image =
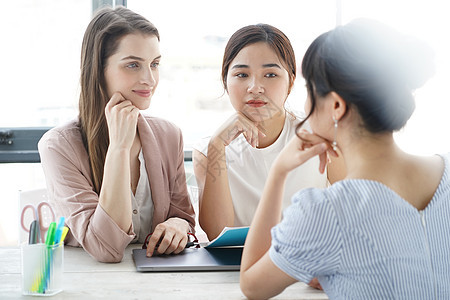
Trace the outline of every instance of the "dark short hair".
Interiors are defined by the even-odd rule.
[[[377,21],[368,19],[357,19],[344,26],[340,26],[317,37],[310,46],[306,52],[302,62],[302,74],[305,79],[311,102],[311,110],[307,118],[311,115],[316,106],[317,96],[322,97],[333,91],[343,98],[349,107],[356,109],[362,120],[364,128],[373,133],[392,132],[401,129],[406,123],[415,109],[415,103],[413,93],[415,89],[423,85],[434,73],[434,52],[427,44],[412,37],[403,35],[392,28]]]

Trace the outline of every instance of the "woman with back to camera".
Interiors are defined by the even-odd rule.
[[[264,191],[245,244],[241,267],[241,289],[250,298],[267,298],[279,293],[287,286],[297,281],[309,282],[313,276],[317,278],[330,299],[446,299],[450,298],[450,199],[450,155],[416,156],[402,151],[395,143],[392,133],[404,127],[415,108],[413,91],[422,85],[433,73],[433,53],[427,45],[410,37],[405,36],[376,21],[361,19],[322,34],[309,46],[302,63],[302,73],[307,83],[308,95],[306,109],[312,132],[300,131],[278,156],[271,169]],[[305,189],[296,194],[290,207],[286,209],[280,222],[284,182],[288,173],[311,158],[332,151],[333,147],[339,149],[344,159],[347,171],[346,178],[325,189]]]
[[[69,245],[81,246],[91,255],[101,262],[121,262],[126,245],[133,242],[143,243],[147,235],[153,232],[147,247],[147,255],[178,253],[184,249],[187,241],[187,232],[195,230],[194,212],[187,191],[184,169],[183,142],[180,129],[168,121],[153,117],[145,117],[139,112],[148,108],[159,81],[159,65],[161,57],[159,49],[159,34],[156,28],[145,18],[122,6],[115,9],[106,8],[99,11],[87,27],[82,44],[81,71],[81,93],[79,103],[79,118],[63,126],[55,128],[46,133],[39,143],[39,150],[48,188],[50,200],[58,213],[66,218],[66,223],[70,230],[66,240]]]
[[[226,45],[222,67],[222,81],[231,103],[236,112],[218,128],[211,138],[203,139],[195,148],[193,152],[195,173],[200,192],[199,223],[211,241],[226,227],[250,225],[260,198],[270,167],[278,154],[295,134],[295,129],[301,119],[285,109],[285,103],[292,89],[296,76],[296,62],[293,48],[287,36],[277,28],[266,24],[244,26],[233,34]],[[323,164],[319,170],[319,159],[313,159],[292,172],[287,181],[286,192],[283,203],[287,207],[290,203],[290,198],[299,188],[327,186],[327,175]],[[328,170],[328,177],[332,183],[338,178],[343,178],[342,171],[337,163],[333,162]]]

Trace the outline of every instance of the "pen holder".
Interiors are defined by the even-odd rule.
[[[22,275],[22,294],[27,295],[34,295],[49,296],[54,295],[62,291],[63,265],[64,244],[60,242],[60,244],[49,246],[45,244],[22,244],[21,249]]]

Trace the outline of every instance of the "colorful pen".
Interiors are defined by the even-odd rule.
[[[54,244],[55,234],[56,228],[56,224],[55,222],[51,222],[48,229],[46,237],[45,244],[48,246],[50,246]]]
[[[48,284],[50,275],[50,267],[52,263],[52,247],[51,247],[54,243],[56,228],[56,224],[55,222],[51,222],[48,229],[45,244],[47,248],[47,252],[45,257],[44,272],[43,276],[39,290],[40,293],[44,293],[47,289]]]
[[[56,229],[54,241],[54,244],[59,244],[59,243],[61,240],[61,238],[63,231],[65,219],[64,217],[60,217],[58,225]]]
[[[69,230],[69,228],[65,226],[64,226],[61,237],[60,242],[61,243],[63,243],[67,234]]]
[[[66,236],[70,228],[64,226],[64,219],[62,216],[59,221],[58,227],[57,227],[55,222],[52,222],[49,227],[46,237],[45,244],[46,250],[43,258],[44,264],[42,271],[37,276],[31,287],[31,292],[36,292],[41,294],[45,294],[49,286],[51,274],[50,275],[51,266],[53,263],[53,252],[54,248],[51,246],[57,245],[56,241],[58,239],[57,235],[59,235],[59,243],[63,243]],[[60,229],[61,233],[58,233],[58,229]],[[39,234],[40,230],[37,230],[38,235]],[[62,229],[60,228],[62,223]]]

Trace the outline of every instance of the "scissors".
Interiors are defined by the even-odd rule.
[[[45,243],[45,234],[47,231],[51,222],[55,222],[55,215],[54,211],[48,202],[44,201],[35,206],[30,204],[24,206],[21,213],[21,228],[27,232],[30,232],[30,226],[26,227],[24,223],[26,219],[27,211],[30,210],[33,216],[33,219],[36,220],[39,228],[38,229],[40,232],[40,242]]]

